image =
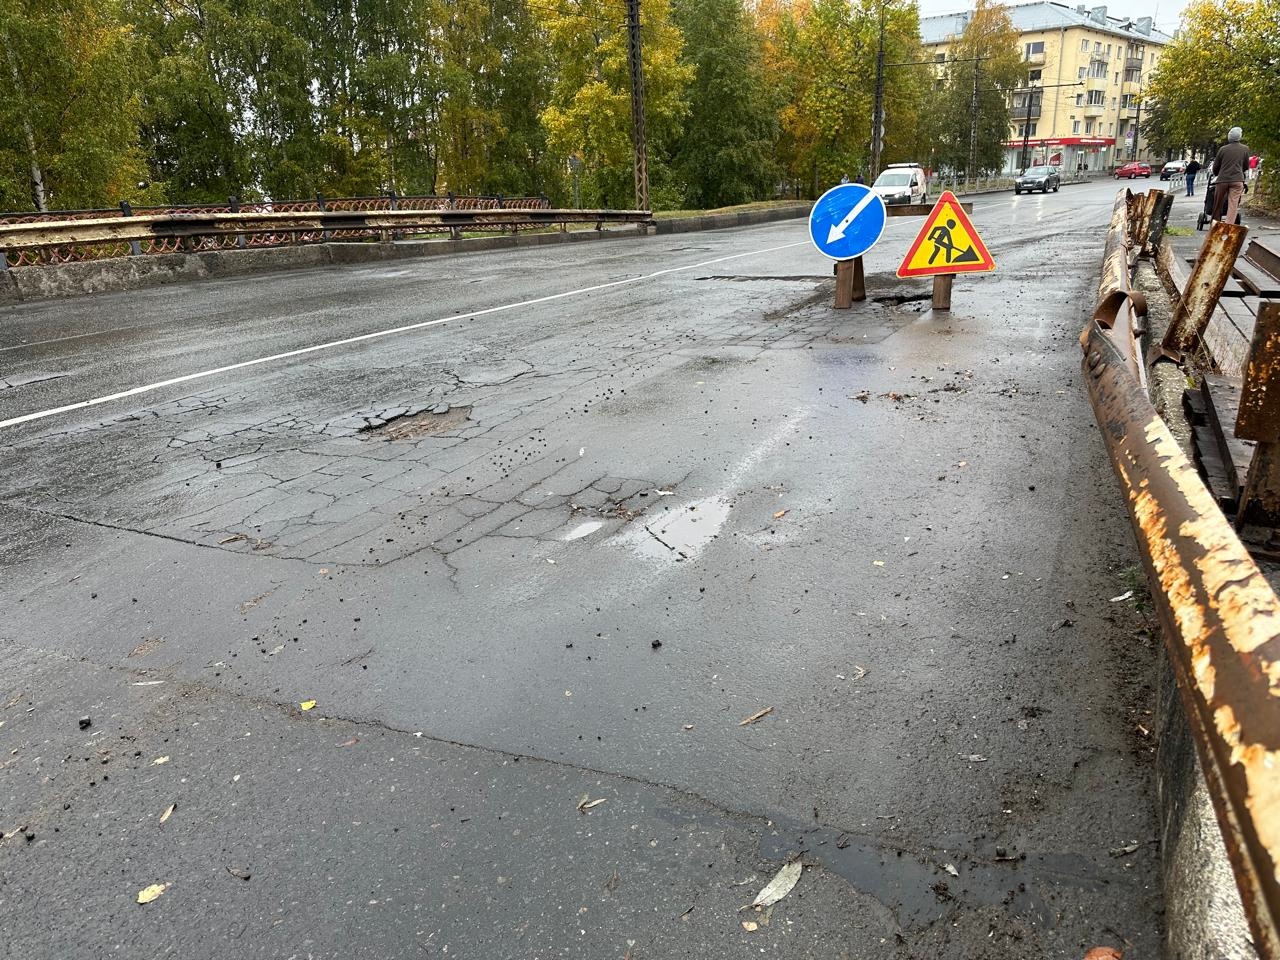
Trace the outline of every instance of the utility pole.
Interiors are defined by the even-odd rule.
[[[977,147],[979,120],[979,82],[981,62],[982,58],[975,58],[974,63],[974,72],[971,102],[971,128],[969,158],[966,174],[966,182],[976,181],[977,157]]]
[[[647,166],[647,149],[645,129],[645,109],[640,29],[639,0],[627,0],[628,51],[631,82],[631,92],[636,209],[649,210],[649,186]]]
[[[871,147],[870,168],[868,182],[872,182],[879,175],[883,144],[884,122],[884,85],[885,51],[884,47],[885,25],[884,9],[882,4],[880,11],[879,39],[876,60],[876,70]]]
[[[1130,159],[1132,161],[1136,160],[1138,151],[1138,142],[1140,134],[1140,128],[1142,108],[1142,90],[1140,88],[1137,100],[1135,121],[1133,131],[1133,141]]]
[[[1034,87],[1030,87],[1026,93],[1026,112],[1024,120],[1024,133],[1022,150],[1020,154],[1020,167],[1024,170],[1029,166],[1028,157],[1028,147],[1032,109],[1034,98]]]

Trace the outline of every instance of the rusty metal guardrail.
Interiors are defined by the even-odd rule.
[[[246,245],[243,237],[258,238],[256,245],[323,242],[330,239],[371,238],[386,240],[406,232],[447,232],[456,239],[462,231],[490,231],[586,223],[601,229],[608,223],[650,223],[652,212],[637,210],[572,210],[531,208],[445,209],[306,210],[230,212],[220,211],[169,213],[0,224],[0,271],[7,265],[12,254],[44,249],[81,250],[99,254],[66,259],[95,259],[105,255],[138,255],[144,241],[148,252],[161,253]]]
[[[1150,401],[1143,380],[1144,363],[1138,339],[1145,305],[1131,292],[1129,250],[1141,242],[1130,234],[1131,214],[1141,210],[1127,190],[1119,196],[1107,240],[1099,307],[1081,335],[1085,381],[1101,432],[1124,495],[1196,747],[1259,953],[1270,960],[1280,960],[1280,749],[1280,602]]]

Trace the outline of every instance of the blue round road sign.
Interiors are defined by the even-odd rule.
[[[823,255],[838,261],[856,258],[868,252],[880,238],[885,226],[887,215],[883,200],[868,187],[862,184],[849,183],[835,186],[822,195],[815,204],[808,219],[812,243]]]

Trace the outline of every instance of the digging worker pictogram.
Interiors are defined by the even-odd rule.
[[[948,219],[945,225],[939,224],[929,233],[928,240],[934,244],[934,249],[929,258],[928,263],[932,265],[937,255],[945,250],[944,262],[950,264],[956,251],[951,232],[955,227],[957,222],[953,219]]]

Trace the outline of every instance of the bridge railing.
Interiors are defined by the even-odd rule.
[[[1280,959],[1280,702],[1276,692],[1280,675],[1280,601],[1149,398],[1143,350],[1145,299],[1131,287],[1133,254],[1149,246],[1155,196],[1134,196],[1126,190],[1119,193],[1106,243],[1098,308],[1081,335],[1084,378],[1105,445],[1122,489],[1190,729],[1259,955],[1270,960]]]
[[[468,232],[515,232],[521,229],[588,224],[601,228],[608,223],[645,223],[652,219],[649,211],[621,210],[556,210],[545,198],[400,196],[369,197],[241,204],[233,198],[227,205],[137,208],[122,203],[120,210],[83,210],[36,214],[0,214],[0,268],[170,253],[339,241],[387,241],[412,236],[446,234],[455,239]]]

